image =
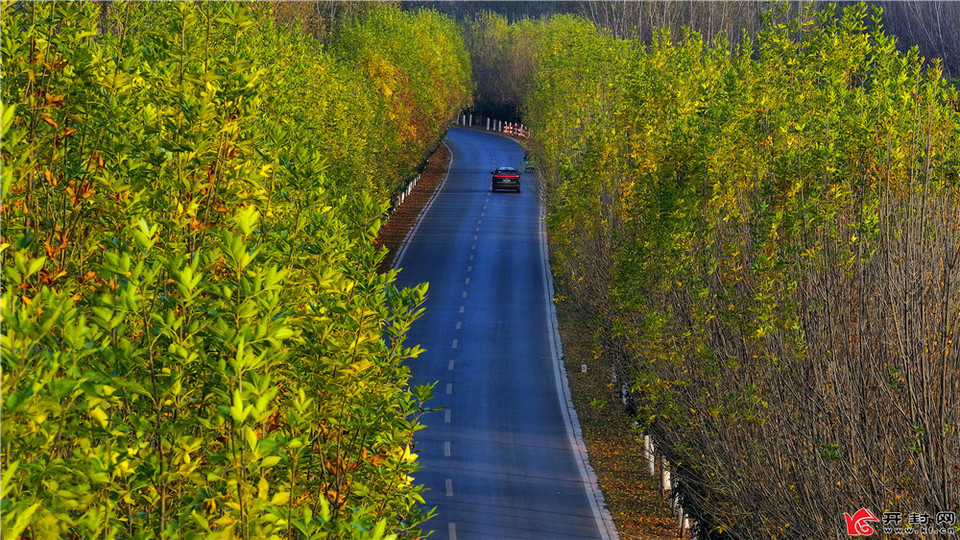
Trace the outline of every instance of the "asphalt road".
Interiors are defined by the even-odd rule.
[[[447,179],[398,257],[401,284],[430,282],[426,314],[411,330],[408,343],[419,343],[428,351],[411,363],[414,385],[437,381],[436,396],[430,405],[446,409],[424,417],[428,427],[418,433],[417,444],[423,468],[415,480],[428,486],[427,507],[437,506],[437,516],[428,523],[437,539],[573,539],[610,538],[609,523],[605,523],[592,491],[564,414],[559,391],[540,228],[539,197],[531,175],[523,174],[521,194],[490,191],[491,171],[498,166],[520,166],[524,151],[512,139],[484,132],[453,128],[446,140],[453,156]]]

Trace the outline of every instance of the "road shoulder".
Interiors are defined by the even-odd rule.
[[[633,426],[633,421],[624,411],[619,399],[618,386],[611,383],[611,368],[604,359],[595,357],[594,339],[580,309],[569,298],[557,303],[558,320],[564,348],[564,361],[574,406],[578,412],[584,441],[588,449],[590,460],[604,494],[606,504],[622,539],[653,540],[680,538],[677,519],[673,515],[656,478],[647,474],[642,442]]]
[[[451,154],[446,144],[440,144],[437,149],[430,157],[427,165],[415,187],[399,206],[394,210],[379,231],[375,244],[384,247],[387,251],[379,269],[381,273],[385,273],[396,265],[405,242],[418,223],[421,216],[445,180],[451,160]]]

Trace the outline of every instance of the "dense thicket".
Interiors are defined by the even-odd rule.
[[[426,6],[458,18],[465,27],[465,35],[472,56],[476,86],[473,110],[479,114],[516,122],[523,122],[520,106],[523,82],[528,76],[533,52],[522,43],[505,43],[488,38],[498,28],[527,19],[565,14],[579,15],[615,36],[650,45],[659,33],[665,30],[679,36],[686,28],[696,31],[707,41],[719,40],[733,46],[745,39],[755,40],[758,32],[772,20],[786,22],[795,13],[817,6],[832,10],[840,9],[825,0],[784,2],[780,3],[756,0],[713,1],[701,0],[674,2],[655,0],[592,0],[525,2],[506,1],[414,0],[400,2],[406,7]],[[879,21],[887,34],[896,37],[898,50],[905,51],[915,46],[926,59],[941,58],[944,74],[960,87],[960,23],[960,3],[947,1],[903,2],[872,2],[884,7]],[[523,32],[513,33],[501,31],[500,35],[510,39],[529,35]]]
[[[944,60],[944,73],[953,78],[954,84],[960,84],[960,23],[960,3],[943,0],[937,0],[920,4],[885,0],[869,3],[883,8],[883,22],[885,31],[898,37],[898,48],[904,49],[916,45],[922,55],[931,58],[938,57]]]
[[[420,351],[403,340],[409,324],[418,317],[426,286],[397,290],[393,273],[376,273],[383,253],[372,245],[391,195],[470,98],[469,67],[457,28],[435,12],[401,13],[394,7],[375,8],[343,24],[329,48],[269,16],[270,6],[235,3],[116,3],[103,12],[90,2],[3,3],[2,74],[2,449],[2,537],[18,537],[381,537],[395,533],[417,536],[423,515],[410,442],[431,389],[408,387],[409,369],[402,363]]]
[[[649,45],[659,31],[667,30],[679,35],[685,27],[697,31],[709,41],[719,36],[737,43],[744,36],[754,39],[769,16],[806,10],[812,7],[834,9],[838,3],[825,0],[790,0],[782,2],[772,2],[761,0],[691,0],[679,2],[666,2],[658,0],[547,0],[538,2],[450,0],[404,0],[399,4],[408,9],[426,7],[465,21],[472,20],[485,13],[496,13],[510,22],[566,14],[578,15],[621,38],[638,39]],[[904,51],[916,46],[925,58],[942,58],[944,72],[955,78],[960,77],[960,4],[949,0],[934,0],[919,2],[872,0],[866,4],[883,8],[881,21],[887,33],[897,37],[899,48]],[[482,93],[484,80],[478,79],[479,89]],[[319,6],[339,2],[317,2]]]
[[[831,538],[845,532],[843,514],[864,507],[880,512],[936,512],[960,510],[960,359],[955,344],[960,323],[960,122],[957,91],[945,84],[936,65],[924,70],[916,52],[904,54],[869,19],[864,6],[852,6],[841,13],[807,11],[788,23],[772,24],[731,52],[725,39],[706,43],[698,33],[659,34],[651,45],[612,38],[585,20],[564,16],[546,22],[500,25],[503,43],[526,43],[533,56],[532,89],[524,98],[524,112],[547,184],[548,223],[560,288],[594,315],[600,351],[632,378],[639,419],[677,468],[680,492],[708,535],[742,538]]]

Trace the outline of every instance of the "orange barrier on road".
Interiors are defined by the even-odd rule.
[[[483,117],[471,114],[461,114],[457,119],[457,124],[462,126],[483,128],[488,131],[500,132],[508,135],[526,138],[530,136],[529,129],[522,124],[518,123],[506,122],[488,117]]]

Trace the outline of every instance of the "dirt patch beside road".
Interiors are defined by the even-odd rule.
[[[619,387],[611,384],[611,367],[601,358],[595,358],[593,337],[582,319],[582,312],[570,298],[556,304],[564,355],[564,362],[573,402],[579,418],[584,441],[587,447],[591,465],[604,494],[605,502],[622,540],[657,540],[681,538],[678,523],[660,489],[658,479],[647,474],[642,439],[638,442],[632,419],[625,412],[619,398]],[[587,366],[586,374],[582,372],[582,364]]]

